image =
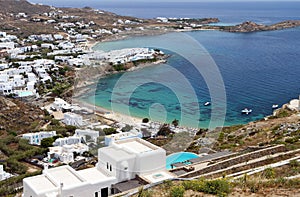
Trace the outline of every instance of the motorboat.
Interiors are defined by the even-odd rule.
[[[242,110],[241,113],[244,114],[250,114],[252,111],[252,109],[251,109],[246,108]]]
[[[212,104],[210,102],[206,102],[205,101],[204,106],[208,106]]]
[[[272,109],[277,109],[279,106],[277,104],[273,104],[275,105],[272,105]]]

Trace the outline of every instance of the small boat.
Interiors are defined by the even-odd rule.
[[[251,109],[246,108],[242,110],[241,113],[244,114],[250,114],[252,111],[252,109]]]
[[[212,104],[210,102],[206,102],[205,101],[204,106],[208,106]]]
[[[272,109],[277,109],[278,107],[277,103],[276,105],[275,103],[273,106],[272,104]]]

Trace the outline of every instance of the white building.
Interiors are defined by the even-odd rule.
[[[96,197],[106,197],[114,192],[113,185],[120,182],[132,179],[138,176],[145,180],[149,180],[149,183],[166,180],[173,177],[165,170],[166,160],[166,151],[148,142],[138,138],[131,139],[114,142],[111,146],[99,149],[99,161],[96,167],[78,171],[73,170],[70,166],[63,166],[51,169],[45,169],[42,175],[26,178],[23,181],[24,188],[23,193],[24,197],[68,196],[79,197]]]
[[[58,159],[62,162],[67,164],[71,162],[74,162],[74,155],[73,153],[75,152],[79,154],[83,154],[84,152],[89,151],[89,147],[87,145],[80,143],[76,143],[78,144],[67,145],[51,147],[49,147],[48,158],[49,160],[54,158]]]
[[[52,105],[52,109],[53,108],[58,111],[64,111],[62,110],[67,108],[68,110],[71,106],[69,103],[60,98],[55,98],[55,100]]]
[[[101,158],[98,163],[98,167],[106,172],[111,175],[116,177],[119,182],[120,182],[132,179],[137,175],[150,174],[157,171],[161,171],[165,169],[166,163],[166,152],[165,150],[150,143],[144,140],[137,138],[122,140],[114,142],[108,147],[100,148],[98,152],[98,158]]]
[[[56,131],[50,131],[46,132],[45,130],[45,132],[29,133],[23,134],[22,137],[23,138],[28,140],[29,142],[29,144],[36,145],[40,145],[42,140],[42,139],[51,137],[56,136]]]
[[[0,165],[0,181],[2,181],[9,178],[13,176],[13,175],[4,171],[3,165]]]
[[[110,135],[105,136],[105,145],[108,146],[113,142],[127,139],[134,138],[142,138],[142,133],[137,131],[132,131],[128,132],[124,132]]]
[[[96,168],[92,168],[80,171],[76,171],[69,166],[68,165],[59,167],[50,169],[45,169],[42,175],[40,175],[23,179],[23,187],[24,185],[23,196],[26,197],[58,197],[93,197],[97,196],[102,197],[108,196],[110,193],[109,187],[110,188],[112,184],[116,183],[116,177],[110,176]]]
[[[76,114],[69,112],[65,113],[64,114],[64,118],[62,122],[66,124],[66,125],[79,126],[79,127],[83,125],[83,119],[81,115]]]
[[[73,136],[69,136],[71,137],[60,138],[56,139],[54,143],[53,142],[53,146],[60,146],[69,145],[81,143],[81,137]]]
[[[86,136],[89,136],[93,142],[97,142],[97,138],[99,137],[99,131],[92,130],[88,129],[83,130],[79,129],[76,129],[75,132],[74,136],[82,138],[86,143],[87,140]]]

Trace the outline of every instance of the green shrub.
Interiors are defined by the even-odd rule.
[[[105,135],[109,135],[114,134],[116,133],[116,129],[114,128],[104,128],[103,131],[105,134]]]
[[[219,179],[215,180],[205,181],[205,185],[203,189],[204,194],[205,193],[212,194],[220,196],[228,196],[226,195],[230,193],[230,186],[229,182],[225,179]]]
[[[149,119],[147,118],[143,118],[142,122],[144,123],[148,123],[149,121]]]
[[[186,190],[190,190],[207,193],[208,194],[212,194],[220,196],[225,196],[229,194],[230,192],[230,183],[225,179],[209,180],[199,179],[201,180],[184,181],[182,184],[185,189]]]
[[[272,179],[275,178],[276,174],[273,168],[266,168],[263,173],[264,177],[268,179]]]
[[[152,192],[149,190],[145,190],[143,189],[145,188],[141,187],[138,192],[138,197],[151,197],[152,196]]]
[[[299,141],[299,137],[292,137],[294,138],[289,138],[285,139],[285,142],[288,143],[293,144]]]
[[[170,197],[182,197],[184,196],[185,188],[181,185],[179,186],[175,186],[171,187],[170,192]]]
[[[300,166],[300,165],[299,161],[295,160],[291,160],[289,163],[290,166],[296,168]]]
[[[41,147],[45,148],[52,147],[53,146],[53,142],[55,141],[53,137],[48,137],[50,138],[45,138],[41,140]]]
[[[163,182],[163,186],[167,189],[171,188],[173,185],[172,181],[170,180],[166,180]]]

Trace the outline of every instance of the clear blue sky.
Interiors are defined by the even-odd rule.
[[[79,7],[88,6],[103,5],[108,4],[110,5],[119,4],[117,3],[125,5],[128,1],[129,4],[133,2],[184,2],[281,2],[291,1],[296,2],[300,2],[300,0],[149,0],[100,0],[28,0],[29,2],[36,3],[41,3],[47,5],[51,5],[60,7],[61,6],[70,6]]]
[[[282,1],[284,2],[285,0],[150,0],[153,2],[209,2],[214,1],[219,2],[217,1],[224,2],[232,1],[243,2],[260,1],[264,2],[265,1]],[[28,1],[36,3],[48,3],[65,2],[67,3],[72,2],[84,2],[83,0],[28,0]],[[87,0],[89,1],[85,1],[86,3],[97,2],[97,3],[104,2],[108,2],[112,3],[113,2],[131,2],[135,1],[139,2],[144,1],[149,2],[149,0]],[[288,1],[300,1],[300,0],[286,0]]]

